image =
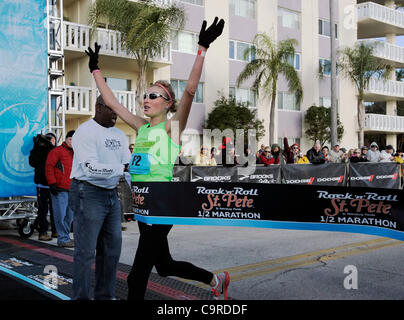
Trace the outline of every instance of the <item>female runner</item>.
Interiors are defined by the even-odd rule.
[[[89,47],[87,53],[89,57],[89,66],[99,90],[106,105],[110,108],[124,121],[137,132],[133,155],[137,157],[137,166],[130,168],[132,175],[132,181],[171,181],[173,172],[173,166],[180,150],[180,136],[186,126],[192,103],[201,75],[205,55],[210,44],[223,32],[224,20],[216,17],[210,27],[206,29],[207,22],[203,21],[199,37],[198,52],[183,94],[177,108],[176,107],[175,95],[170,84],[165,81],[157,81],[144,93],[144,115],[148,117],[148,120],[130,113],[127,109],[118,102],[113,93],[105,82],[98,66],[98,54],[100,47],[95,42],[95,52]],[[210,285],[215,299],[227,298],[227,290],[230,280],[229,274],[225,272],[214,274],[187,262],[173,260],[170,254],[167,237],[173,225],[149,225],[138,221],[140,235],[137,250],[132,268],[127,280],[128,284],[128,300],[143,300],[145,294],[149,276],[154,265],[160,276],[175,276],[199,281]],[[152,147],[157,135],[160,139],[158,148]],[[177,111],[172,118],[168,119],[166,114],[170,111]],[[175,127],[179,127],[179,134],[175,132]]]

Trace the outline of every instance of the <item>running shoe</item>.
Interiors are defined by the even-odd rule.
[[[227,300],[228,298],[228,288],[230,281],[230,277],[227,271],[217,274],[216,277],[217,282],[215,286],[212,288],[212,292],[215,300]]]

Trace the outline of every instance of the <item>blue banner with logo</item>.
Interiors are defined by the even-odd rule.
[[[47,43],[46,20],[46,1],[32,0],[1,0],[0,5],[0,197],[35,195],[34,174],[34,169],[29,166],[28,159],[30,151],[33,146],[33,137],[47,127],[48,117],[47,112],[48,94],[47,71]]]

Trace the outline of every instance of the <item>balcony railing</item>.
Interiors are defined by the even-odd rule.
[[[365,114],[365,129],[374,131],[395,132],[404,132],[404,117],[378,114]]]
[[[372,45],[374,49],[373,51],[373,55],[379,58],[397,62],[402,63],[404,64],[404,47],[402,47],[388,43],[383,41],[371,40],[358,40],[358,43],[363,43],[367,44]]]
[[[85,114],[92,113],[94,109],[95,101],[92,101],[92,97],[93,89],[88,87],[72,86],[66,86],[66,111],[69,113],[81,114]],[[132,113],[135,114],[135,107],[136,103],[135,98],[135,91],[130,91],[112,90],[118,101]],[[97,89],[94,95],[98,97],[99,93]]]
[[[64,47],[68,49],[74,49],[82,51],[87,49],[90,45],[90,36],[91,28],[90,26],[67,22],[63,22],[64,32]]]
[[[372,2],[362,3],[357,5],[358,11],[358,21],[365,19],[372,19],[377,20],[384,23],[397,26],[404,29],[404,13],[396,10],[391,9],[385,6],[380,5]]]
[[[153,0],[153,3],[158,6],[168,6],[172,5],[174,1],[172,0]],[[140,2],[142,1],[136,0],[131,0],[130,1],[136,2]]]
[[[66,86],[66,111],[70,113],[88,113],[92,112],[93,107],[90,103],[91,99],[91,88],[86,87],[72,86]]]
[[[64,30],[64,45],[65,49],[84,51],[90,46],[90,40],[91,26],[68,22],[63,22]],[[122,57],[133,58],[135,57],[122,48],[121,43],[121,35],[118,31],[100,28],[97,28],[96,41],[101,46],[100,53],[102,54],[119,56]],[[159,55],[152,60],[155,62],[164,62],[168,63],[171,62],[171,56],[170,43],[167,47],[162,49]]]
[[[365,93],[378,95],[388,96],[398,98],[404,98],[404,82],[388,80],[374,78],[370,80],[369,84],[365,91]]]
[[[136,96],[134,91],[125,91],[113,90],[113,92],[120,103],[128,109],[131,113],[135,114],[136,108],[135,110],[136,102]]]

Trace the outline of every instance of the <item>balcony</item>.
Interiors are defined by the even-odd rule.
[[[388,34],[404,35],[404,13],[400,11],[394,10],[372,2],[366,2],[357,5],[358,11],[358,32],[357,37],[359,39],[383,37]]]
[[[91,39],[91,32],[92,28],[89,26],[65,21],[63,24],[64,35],[63,40],[64,50],[72,51],[70,53],[72,59],[82,56],[89,46],[96,42],[101,45],[100,54],[121,58],[135,59],[135,57],[122,48],[120,38],[121,40],[121,35],[119,31],[97,28],[95,39]],[[154,67],[161,67],[171,63],[171,56],[170,43],[167,47],[162,49],[159,55],[152,60]]]
[[[72,86],[65,86],[66,98],[66,114],[70,114],[89,115],[93,114],[93,104],[90,104],[91,100],[91,88],[86,87]]]
[[[402,133],[404,130],[404,117],[387,115],[377,114],[365,114],[365,130],[368,131],[384,132],[397,133]]]
[[[66,115],[82,116],[94,114],[95,99],[99,94],[98,90],[89,87],[71,86],[66,86]],[[135,91],[128,91],[112,90],[119,102],[125,107],[132,113],[135,114],[135,107],[136,103],[135,98]]]
[[[372,2],[377,3],[381,5],[384,5],[386,1],[387,0],[372,0]],[[404,4],[404,0],[395,0],[395,4],[399,4],[403,5]],[[358,5],[359,4],[362,3],[369,2],[369,0],[357,0]]]
[[[404,68],[404,47],[397,46],[383,41],[369,40],[359,40],[358,43],[363,43],[372,45],[374,49],[373,54],[376,57],[381,59],[390,64],[396,68]]]
[[[157,6],[168,6],[172,5],[174,1],[172,0],[154,0],[153,3]],[[128,1],[138,2],[142,2],[142,0],[130,0]]]
[[[369,84],[365,91],[365,95],[364,100],[371,102],[394,100],[404,100],[404,82],[388,80],[374,78],[370,80]]]

